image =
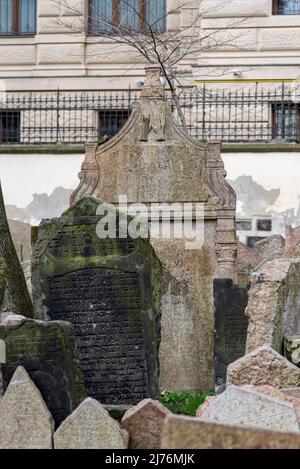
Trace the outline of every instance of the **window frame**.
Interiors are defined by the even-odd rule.
[[[24,37],[24,36],[28,37],[32,37],[36,35],[37,33],[37,0],[35,0],[34,17],[34,31],[28,32],[21,32],[20,29],[21,23],[20,8],[20,4],[21,0],[11,0],[12,4],[12,21],[13,31],[9,32],[1,32],[0,30],[0,37]]]
[[[21,143],[21,130],[22,114],[20,110],[16,109],[0,109],[0,145],[4,145],[17,144]],[[3,125],[3,121],[9,122],[11,118],[11,127]]]
[[[119,108],[115,107],[110,109],[98,109],[98,139],[102,138],[106,135],[110,139],[114,137],[124,126],[127,122],[130,117],[132,111],[128,108]],[[109,126],[105,125],[110,119],[111,123],[115,117],[118,123],[120,120],[120,125],[116,125],[114,132],[107,132]],[[114,128],[111,124],[110,129]]]
[[[93,26],[92,17],[93,13],[92,8],[93,10],[93,0],[88,0],[88,35],[94,36],[103,34],[106,35],[110,34],[114,36],[118,34],[114,32],[104,31],[94,31]],[[140,13],[139,22],[139,27],[137,31],[143,33],[147,33],[147,30],[145,21],[147,17],[147,8],[146,4],[147,0],[139,0],[139,15]],[[112,10],[113,8],[112,17],[112,24],[118,27],[120,19],[120,5],[119,0],[112,0]],[[156,33],[162,33],[166,31],[167,27],[166,21],[164,18],[164,27],[160,30]],[[163,0],[164,2],[165,15],[167,15],[167,0]]]
[[[280,136],[277,132],[278,127],[280,127],[280,124],[277,119],[277,115],[278,111],[282,113],[281,119],[284,124],[284,139],[289,143],[300,143],[300,103],[292,103],[288,101],[281,102],[275,102],[271,103],[272,115],[272,140],[279,138],[282,138],[282,133]],[[287,124],[286,121],[289,117],[288,113],[293,110],[292,106],[294,107],[295,113],[295,126],[294,131],[296,139],[289,138],[286,133],[286,128]]]
[[[280,0],[272,0],[272,15],[277,16],[295,16],[300,15],[300,3],[299,6],[299,12],[295,13],[280,13],[279,8],[280,10],[280,6],[279,4]]]

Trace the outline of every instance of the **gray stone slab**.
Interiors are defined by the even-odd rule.
[[[166,419],[162,441],[162,448],[167,449],[300,449],[300,433],[295,433],[277,432],[258,428],[241,426],[235,426],[201,421],[197,418],[172,415]]]
[[[54,443],[55,449],[126,449],[128,442],[128,433],[113,419],[99,402],[91,398],[87,398],[62,424],[56,432],[54,436]]]
[[[14,374],[12,379],[0,403],[0,420],[1,424],[0,441],[0,449],[52,449],[52,437],[54,429],[54,421],[47,407],[43,400],[40,392],[31,380],[27,372],[23,367],[19,367]]]
[[[249,389],[241,388],[232,385],[226,389],[226,391],[214,400],[200,418],[202,420],[223,423],[231,425],[240,425],[253,426],[277,431],[294,432],[299,432],[299,425],[296,411],[294,405],[274,397],[268,396]]]

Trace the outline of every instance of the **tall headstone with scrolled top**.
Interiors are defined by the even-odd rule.
[[[160,66],[152,65],[147,67],[145,85],[128,121],[116,136],[102,145],[88,146],[80,177],[80,184],[71,197],[71,205],[85,196],[92,196],[115,205],[119,202],[120,196],[126,196],[129,204],[143,203],[148,209],[153,203],[158,205],[160,214],[151,213],[148,219],[153,227],[159,231],[163,225],[162,204],[172,210],[171,223],[177,226],[181,221],[182,211],[174,210],[174,204],[184,210],[191,203],[189,222],[194,226],[201,225],[204,234],[202,244],[187,248],[187,236],[164,239],[152,236],[151,242],[163,267],[163,289],[160,359],[160,384],[162,389],[173,389],[190,390],[209,389],[214,386],[214,345],[213,278],[234,278],[237,247],[235,231],[236,195],[226,181],[226,174],[221,157],[219,144],[209,144],[195,140],[186,133],[174,118],[171,105],[165,96],[165,91],[160,79]],[[197,212],[196,206],[201,206],[204,210]]]
[[[68,321],[74,324],[79,356],[84,376],[87,394],[103,403],[111,404],[136,403],[146,397],[157,397],[159,393],[158,384],[158,358],[160,307],[160,264],[148,240],[126,237],[104,238],[99,236],[98,227],[104,215],[97,215],[97,209],[102,206],[100,201],[92,198],[84,198],[62,215],[60,219],[49,220],[42,223],[39,228],[34,249],[33,288],[36,311],[42,311],[46,319]],[[118,212],[114,212],[117,227],[120,223]]]

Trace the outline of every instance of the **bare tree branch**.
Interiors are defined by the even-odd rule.
[[[243,36],[243,30],[239,30],[246,20],[242,18],[233,18],[222,28],[206,30],[201,27],[202,18],[209,13],[209,9],[205,9],[205,0],[198,0],[197,8],[189,7],[190,2],[179,0],[177,7],[153,18],[146,14],[147,8],[151,6],[151,0],[118,0],[118,19],[114,15],[108,16],[90,7],[87,11],[82,11],[69,0],[49,0],[58,5],[64,13],[73,14],[82,18],[81,26],[69,24],[63,16],[56,20],[63,28],[75,33],[92,34],[94,39],[93,44],[102,44],[108,47],[102,54],[111,54],[113,45],[125,45],[137,53],[137,59],[143,57],[149,64],[159,64],[162,70],[162,74],[166,81],[183,127],[187,130],[184,114],[180,106],[178,93],[182,87],[176,67],[181,65],[183,61],[195,56],[199,57],[209,51],[226,47],[235,49],[237,41]],[[191,17],[187,24],[174,30],[166,28],[169,15],[179,14],[183,8],[190,8],[191,12]],[[233,0],[221,0],[214,7],[214,12],[231,3]],[[124,15],[120,16],[121,11],[125,11]]]

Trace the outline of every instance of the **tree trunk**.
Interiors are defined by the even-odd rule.
[[[0,260],[3,265],[6,285],[3,308],[3,312],[11,312],[32,318],[33,316],[33,305],[28,290],[24,274],[21,266],[12,240],[5,209],[2,190],[0,181]]]

